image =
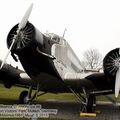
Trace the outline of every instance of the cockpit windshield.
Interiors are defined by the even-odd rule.
[[[47,37],[48,37],[52,40],[58,43],[60,43],[61,37],[53,33],[47,33],[43,34]]]

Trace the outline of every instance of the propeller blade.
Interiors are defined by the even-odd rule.
[[[25,27],[27,23],[29,17],[31,13],[33,6],[33,2],[27,10],[24,16],[18,26],[18,28],[19,30]]]
[[[9,48],[7,53],[2,63],[1,64],[0,68],[1,70],[4,65],[6,61],[6,60],[8,57],[13,46],[17,36],[18,35],[20,30],[26,26],[28,19],[31,13],[33,6],[33,2],[27,10],[24,16],[18,26],[18,28],[16,32],[17,32],[17,35],[14,35],[14,37],[11,45],[10,48]]]
[[[115,89],[115,96],[117,99],[120,89],[120,70],[119,68],[116,74]]]
[[[1,70],[4,65],[6,61],[6,60],[8,57],[13,46],[15,41],[15,39],[13,39],[13,41],[9,49],[8,50],[8,51],[2,63],[1,64],[0,68]]]
[[[116,74],[115,89],[115,97],[117,98],[119,94],[120,88],[120,68],[119,68]]]
[[[116,74],[115,87],[115,97],[117,98],[119,94],[120,88],[120,63],[118,63],[118,69]],[[119,57],[120,55],[120,47],[119,49]]]

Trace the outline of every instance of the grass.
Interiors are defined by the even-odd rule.
[[[15,86],[9,89],[7,89],[2,85],[0,83],[0,103],[5,104],[17,104],[18,102],[19,97],[20,93],[24,90],[28,90],[27,89],[18,87]],[[75,99],[74,95],[70,93],[71,94],[65,93],[57,94],[47,93],[43,95],[39,97],[38,97],[37,101],[44,101],[50,99],[62,100],[71,101],[75,100]]]
[[[0,86],[0,104],[18,104],[18,101],[20,93],[24,90],[28,90],[27,89],[18,87],[15,86],[9,89],[6,89],[1,83]],[[50,99],[65,100],[63,99],[68,100],[73,100],[74,98],[74,97],[71,93],[70,95],[65,93],[58,95],[60,94],[55,95],[57,94],[52,94],[48,93],[39,97],[38,98],[36,102],[42,101]],[[0,118],[0,120],[22,120],[20,119],[25,120],[31,120],[33,119],[23,118]],[[38,119],[36,120],[62,120],[64,119],[50,118],[40,118]]]
[[[18,101],[20,93],[25,90],[29,90],[24,88],[13,86],[12,88],[8,89],[6,89],[1,83],[0,85],[0,104],[18,104]],[[60,101],[64,100],[65,101],[75,101],[75,96],[71,93],[64,93],[56,94],[48,93],[43,95],[39,97],[38,97],[37,101],[42,101],[55,99]],[[98,95],[97,100],[102,101],[108,101],[108,99],[104,96],[99,96]],[[120,102],[120,97],[118,97],[117,101]],[[111,96],[114,98],[114,95]]]
[[[15,86],[10,89],[6,89],[4,86],[0,84],[0,104],[18,104],[19,95],[23,90],[27,90],[28,89],[17,87]],[[44,95],[40,97],[39,97],[38,101],[41,101],[49,99],[53,99],[54,97],[54,99],[58,98],[56,99],[61,99],[61,97],[58,95],[56,95],[48,93],[49,94]],[[33,119],[23,118],[0,118],[0,120],[22,120],[20,119],[25,120],[31,120]],[[61,120],[63,119],[51,118],[40,118],[38,119],[36,120]],[[66,97],[67,100],[68,99],[70,99],[74,96],[70,95],[71,96],[68,95],[67,97],[66,96],[66,94],[62,94],[62,97],[65,97]]]

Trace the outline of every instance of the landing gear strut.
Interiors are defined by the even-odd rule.
[[[96,103],[96,98],[94,94],[90,94],[88,97],[88,101],[86,106],[87,108],[87,112],[90,113],[94,112],[95,111]]]
[[[32,92],[33,88],[34,87],[30,86],[28,91],[25,91],[21,92],[20,96],[19,97],[19,103],[22,104],[30,104],[33,100],[39,96],[44,95],[42,94],[47,94],[45,92],[38,94],[40,92],[39,88],[39,84],[38,83],[37,88],[34,94],[33,95],[32,97]]]
[[[87,93],[85,89],[83,87],[82,91],[83,89],[83,94],[79,93],[75,91],[71,88],[69,88],[72,93],[76,96],[78,102],[82,104],[81,112],[93,113],[95,111],[96,103],[96,99],[95,94],[93,94]]]
[[[29,89],[29,91],[25,91],[21,92],[19,99],[19,103],[22,104],[30,104],[30,103],[32,100],[31,93],[32,95],[32,88],[34,87],[30,86]]]

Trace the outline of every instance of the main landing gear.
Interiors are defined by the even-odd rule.
[[[28,92],[29,91],[25,91],[21,92],[21,93],[19,97],[19,103],[21,104],[25,104],[29,103]]]
[[[96,99],[95,94],[91,94],[87,92],[86,91],[83,87],[82,91],[83,89],[83,94],[79,93],[75,91],[71,88],[69,88],[72,93],[76,96],[77,100],[81,105],[81,110],[79,111],[83,112],[92,113],[95,111],[96,103]],[[38,94],[40,92],[39,88],[40,88],[38,84],[37,89],[33,95],[32,96],[32,91],[33,87],[31,86],[30,86],[28,91],[25,91],[21,92],[19,99],[19,103],[22,104],[30,104],[33,100],[39,96],[44,95],[42,94],[46,94],[46,92],[45,92]]]
[[[81,105],[81,110],[79,111],[84,112],[91,113],[95,112],[96,103],[96,99],[95,94],[93,94],[87,93],[85,89],[83,87],[82,91],[83,89],[83,94],[79,93],[75,91],[71,88],[69,88],[72,93],[74,94],[77,99],[77,100]]]
[[[28,91],[25,91],[21,92],[21,93],[19,97],[19,103],[22,104],[31,104],[32,101],[36,98],[46,93],[44,92],[39,94],[39,86],[38,84],[37,89],[33,95],[32,94],[33,87],[31,86],[30,86]]]

